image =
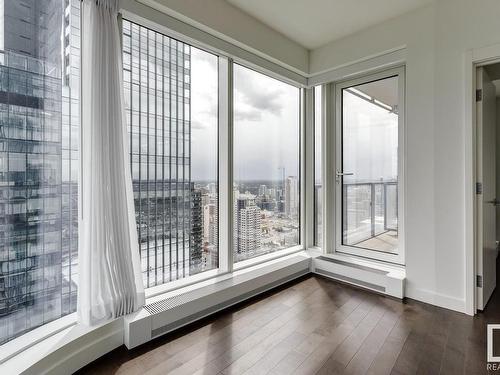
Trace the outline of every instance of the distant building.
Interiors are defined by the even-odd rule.
[[[202,196],[200,191],[193,188],[192,187],[191,192],[190,233],[190,270],[190,274],[195,274],[202,271],[202,259],[203,237],[203,219]]]
[[[255,204],[255,200],[253,196],[240,194],[234,204],[234,219],[234,246],[236,250],[236,254],[240,254],[243,259],[250,257],[258,253],[261,249],[261,215],[260,208]]]
[[[216,201],[214,198],[214,202],[208,203],[203,206],[203,241],[208,244],[217,246],[218,242],[218,222],[217,218],[218,212]]]
[[[204,206],[203,204],[203,240],[204,244],[209,242],[209,238],[210,218],[210,208],[209,204],[205,204]]]
[[[214,203],[210,203],[208,207],[209,214],[208,237],[208,241],[209,245],[214,246],[217,250],[218,246],[218,205],[216,200]]]
[[[285,214],[289,217],[294,219],[298,217],[299,207],[299,200],[298,181],[295,176],[290,176],[286,178],[284,190],[285,190]]]
[[[213,196],[217,194],[217,184],[215,183],[209,183],[208,186],[209,194]]]
[[[262,197],[267,195],[267,186],[265,185],[261,185],[259,186],[258,195]]]

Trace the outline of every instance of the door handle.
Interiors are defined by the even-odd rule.
[[[336,172],[336,176],[338,177],[345,176],[350,176],[355,174],[352,172],[341,172],[337,170]]]
[[[493,199],[493,200],[485,202],[491,204],[495,206],[500,206],[500,201],[496,198]]]

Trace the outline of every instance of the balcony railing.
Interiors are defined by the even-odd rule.
[[[397,232],[398,228],[398,199],[397,180],[386,181],[347,183],[343,184],[342,204],[343,220],[342,218],[343,240],[343,244],[348,245],[355,245],[359,243],[375,237],[389,231]]]

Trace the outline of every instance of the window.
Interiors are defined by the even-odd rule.
[[[3,48],[0,52],[0,345],[33,329],[76,310],[76,296],[78,281],[78,186],[79,164],[78,156],[79,130],[80,1],[53,0],[37,3],[32,7],[26,7],[21,1],[4,1],[0,22],[4,24]],[[62,41],[64,12],[72,15],[67,36]]]
[[[314,165],[315,163],[314,175],[314,246],[322,247],[323,242],[322,239],[322,219],[323,211],[322,188],[322,149],[321,145],[322,139],[322,87],[317,85],[314,89]]]
[[[300,128],[299,124],[300,92],[298,88],[235,64],[234,69],[234,163],[233,241],[234,261],[236,262],[299,244],[300,188],[299,162],[300,146],[299,140]]]
[[[123,55],[126,110],[130,139],[130,157],[144,287],[148,288],[218,267],[218,171],[217,167],[218,91],[218,60],[216,56],[124,19],[123,24]]]
[[[337,172],[337,187],[339,223],[339,250],[369,257],[397,262],[402,262],[399,237],[400,182],[400,160],[403,99],[402,85],[399,70],[395,70],[393,75],[386,73],[369,79],[352,81],[338,86],[337,95],[341,102],[340,106],[341,110],[339,124]]]

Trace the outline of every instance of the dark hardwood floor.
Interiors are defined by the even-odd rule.
[[[270,292],[130,351],[122,346],[80,370],[78,374],[196,374],[200,375],[219,374],[410,374],[479,374],[488,373],[486,369],[486,323],[500,323],[500,287],[496,290],[485,311],[473,317],[411,300],[401,301],[378,295],[319,277],[307,277]]]

